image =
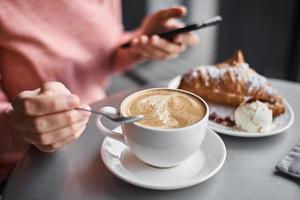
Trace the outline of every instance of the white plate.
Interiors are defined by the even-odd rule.
[[[101,148],[101,153],[102,159],[107,168],[116,176],[125,181],[134,185],[150,189],[167,190],[179,189],[198,184],[208,179],[218,172],[223,165],[226,157],[226,148],[221,138],[212,130],[207,130],[206,136],[200,148],[189,158],[183,163],[178,166],[171,168],[157,168],[144,163],[134,156],[125,145],[115,140],[106,137]],[[121,132],[120,126],[115,131]]]
[[[242,137],[262,137],[274,135],[281,133],[288,129],[292,124],[294,120],[294,113],[291,106],[290,106],[286,100],[284,100],[286,108],[286,112],[276,117],[273,121],[271,129],[267,132],[247,132],[237,129],[239,128],[234,127],[230,127],[210,121],[209,122],[209,127],[216,132],[228,135]],[[211,113],[215,112],[219,116],[223,117],[228,116],[233,116],[235,109],[234,107],[226,106],[218,104],[214,104],[209,102],[207,102],[209,106],[210,112]],[[177,76],[170,81],[168,85],[169,88],[178,88],[181,78],[181,76]]]

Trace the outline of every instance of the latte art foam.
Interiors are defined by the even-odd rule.
[[[198,121],[201,120],[205,113],[204,107],[199,100],[195,97],[181,92],[169,90],[152,90],[138,93],[128,100],[125,104],[125,111],[126,115],[138,115],[140,114],[144,116],[144,119],[136,123],[148,126],[151,126],[159,128],[175,128],[184,127],[193,124]]]

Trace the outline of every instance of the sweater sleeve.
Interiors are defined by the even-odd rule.
[[[15,166],[22,158],[29,146],[19,135],[18,137],[18,131],[15,130],[13,125],[12,118],[13,109],[4,92],[0,89],[0,182],[6,179],[9,175]]]
[[[130,50],[130,48],[122,48],[121,45],[125,43],[130,41],[133,38],[139,34],[139,28],[136,29],[131,31],[124,31],[124,26],[122,22],[122,16],[121,1],[109,1],[113,4],[114,4],[113,8],[115,9],[114,12],[119,21],[119,24],[123,32],[119,38],[118,37],[118,42],[115,50],[113,54],[112,72],[116,73],[124,71],[131,69],[134,65],[145,61],[145,59],[143,59],[138,55],[134,55]]]
[[[115,52],[115,56],[113,67],[113,71],[116,72],[120,72],[125,71],[130,69],[136,64],[144,62],[145,60],[143,59],[138,55],[133,54],[130,50],[130,46],[129,48],[122,48],[121,45],[129,41],[137,35],[137,30],[133,30],[135,31],[125,32],[124,32],[120,39],[118,44],[119,44]]]

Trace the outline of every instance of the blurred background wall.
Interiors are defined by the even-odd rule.
[[[204,29],[197,32],[200,37],[201,41],[198,46],[189,49],[177,59],[169,61],[143,63],[124,75],[115,77],[108,91],[109,94],[126,88],[144,84],[151,82],[164,81],[168,80],[177,75],[183,73],[189,69],[198,65],[205,64],[211,64],[219,62],[232,55],[235,50],[240,49],[244,52],[245,57],[250,66],[267,77],[278,78],[294,81],[300,81],[300,2],[297,0],[247,0],[240,1],[236,0],[123,0],[123,19],[126,30],[131,30],[139,26],[143,18],[148,14],[173,5],[185,5],[188,9],[188,15],[182,20],[187,23],[197,22],[215,15],[220,15],[224,18],[220,26]]]

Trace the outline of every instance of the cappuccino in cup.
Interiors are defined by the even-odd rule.
[[[205,113],[205,107],[199,99],[192,95],[180,91],[176,91],[165,89],[160,90],[151,90],[137,93],[131,96],[124,102],[123,107],[124,115],[126,116],[141,115],[145,116],[143,120],[137,122],[137,123],[145,126],[149,126],[159,128],[179,128],[188,126],[193,124],[200,120],[204,117]]]
[[[121,124],[122,134],[115,132],[107,127],[101,120],[102,116],[97,117],[96,122],[97,126],[101,132],[103,134],[126,145],[135,156],[144,162],[153,166],[163,168],[176,166],[183,162],[199,149],[202,142],[205,136],[207,127],[209,110],[207,105],[203,99],[189,92],[177,89],[159,88],[154,88],[139,91],[130,95],[123,100],[120,107],[121,116],[143,115],[144,119],[138,122]],[[101,108],[101,112],[117,115],[118,113],[117,109],[108,106]]]

